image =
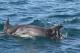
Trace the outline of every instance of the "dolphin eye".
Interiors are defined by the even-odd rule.
[[[56,31],[52,31],[53,35],[55,32]]]
[[[21,33],[24,34],[26,33]]]

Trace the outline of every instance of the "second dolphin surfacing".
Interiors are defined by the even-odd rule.
[[[63,26],[62,25],[58,25],[53,27],[47,28],[37,26],[31,25],[22,25],[12,26],[9,22],[9,18],[7,18],[6,22],[4,24],[4,31],[3,29],[4,33],[5,33],[9,35],[12,35],[22,37],[28,37],[26,38],[30,37],[28,38],[37,37],[47,37],[51,39],[60,39],[62,35],[61,34],[60,30]]]

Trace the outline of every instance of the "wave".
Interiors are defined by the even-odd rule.
[[[4,30],[3,29],[3,24],[0,23],[0,31]]]
[[[79,24],[80,22],[80,18],[78,17],[74,17],[72,18],[64,19],[64,23],[71,24]]]
[[[17,5],[28,4],[28,2],[24,0],[20,1],[17,1],[9,2],[9,4]]]
[[[5,8],[4,8],[0,8],[0,11],[9,10]]]

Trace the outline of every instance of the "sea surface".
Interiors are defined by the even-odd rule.
[[[46,38],[42,38],[34,39],[36,40],[22,38],[9,36],[5,35],[4,37],[1,33],[0,36],[0,53],[80,53],[80,0],[0,0],[0,30],[1,32],[3,28],[3,24],[8,16],[10,19],[10,24],[15,25],[19,24],[23,25],[21,24],[27,24],[25,25],[29,24],[36,25],[43,27],[50,27],[56,24],[62,24],[64,26],[61,31],[65,38],[61,40],[51,40]]]

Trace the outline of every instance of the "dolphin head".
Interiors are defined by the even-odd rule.
[[[61,34],[60,29],[64,26],[60,25],[56,25],[52,27],[51,26],[49,33],[50,31],[50,38],[53,39],[60,39],[62,35]]]

